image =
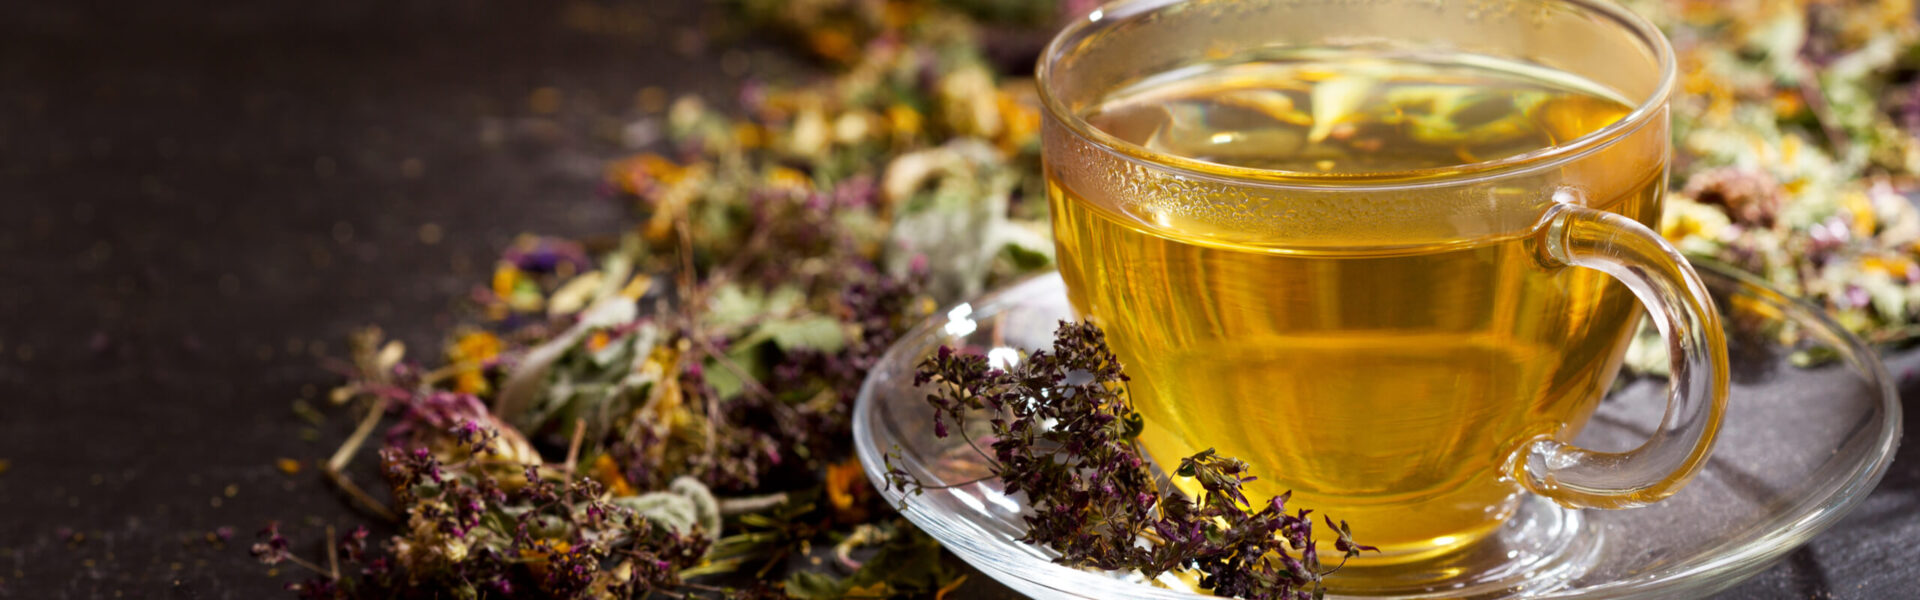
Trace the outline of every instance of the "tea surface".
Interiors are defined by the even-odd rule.
[[[1087,197],[1066,186],[1050,164],[1049,187],[1060,266],[1078,312],[1103,325],[1133,380],[1129,391],[1149,424],[1142,444],[1163,466],[1207,447],[1246,460],[1260,477],[1253,502],[1292,489],[1295,504],[1351,521],[1361,542],[1382,546],[1386,563],[1443,553],[1487,534],[1511,513],[1521,489],[1499,475],[1512,449],[1530,436],[1576,433],[1616,373],[1637,305],[1625,287],[1592,270],[1542,268],[1529,244],[1518,234],[1436,247],[1355,256],[1288,250],[1285,236],[1247,241],[1246,233],[1128,212],[1127,198]],[[1095,127],[1148,149],[1235,167],[1353,173],[1443,168],[1537,151],[1587,134],[1628,114],[1629,106],[1572,80],[1468,58],[1327,55],[1319,59],[1226,63],[1182,69],[1124,89],[1084,114]],[[1649,223],[1658,216],[1663,173],[1656,169],[1619,184],[1622,193],[1588,203]]]
[[[1628,115],[1632,108],[1590,83],[1554,71],[1469,57],[1401,57],[1346,53],[1307,58],[1296,53],[1286,59],[1193,66],[1154,76],[1117,92],[1083,116],[1096,128],[1153,151],[1232,166],[1302,172],[1365,173],[1441,168],[1500,159],[1565,143]]]

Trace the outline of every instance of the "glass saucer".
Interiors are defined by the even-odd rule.
[[[1676,496],[1643,509],[1572,511],[1533,501],[1505,526],[1545,531],[1545,559],[1477,577],[1472,585],[1432,587],[1396,597],[1663,598],[1704,596],[1755,574],[1835,522],[1868,494],[1886,472],[1901,434],[1900,401],[1876,355],[1818,311],[1724,266],[1697,264],[1727,323],[1733,382],[1725,422],[1712,457],[1699,476]],[[857,452],[875,486],[885,490],[882,454],[897,447],[900,466],[930,486],[973,480],[983,474],[977,465],[937,459],[963,451],[964,440],[933,436],[931,410],[911,384],[917,361],[943,344],[1027,350],[1049,346],[1057,321],[1073,317],[1060,277],[1050,274],[1021,281],[940,314],[919,325],[890,350],[865,381],[853,416]],[[1049,551],[1014,541],[1024,530],[1022,495],[1004,495],[994,480],[911,495],[883,492],[909,519],[978,569],[1028,596],[1050,598],[1206,598],[1170,575],[1149,583],[1137,573],[1087,571],[1051,563]],[[1625,450],[1645,439],[1665,405],[1665,380],[1640,376],[1618,382],[1577,442],[1596,450]]]

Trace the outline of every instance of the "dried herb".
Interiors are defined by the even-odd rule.
[[[1920,28],[1910,4],[1849,0],[1837,2],[1707,3],[1696,0],[1638,0],[1630,6],[1662,26],[1674,43],[1681,67],[1680,89],[1672,101],[1676,146],[1674,168],[1676,188],[1662,222],[1662,232],[1689,255],[1715,259],[1753,273],[1786,291],[1824,306],[1844,326],[1875,343],[1905,343],[1920,333],[1920,213],[1914,203],[1920,190],[1920,78]],[[1656,350],[1634,365],[1664,372],[1664,357]]]
[[[1201,575],[1200,585],[1219,595],[1259,599],[1313,598],[1322,593],[1321,579],[1370,547],[1354,543],[1346,523],[1325,522],[1338,537],[1333,545],[1344,557],[1330,569],[1319,560],[1308,509],[1288,514],[1285,493],[1258,507],[1250,507],[1241,487],[1254,479],[1245,463],[1207,450],[1182,460],[1175,474],[1195,480],[1202,490],[1195,499],[1161,491],[1134,441],[1145,425],[1124,394],[1126,378],[1100,330],[1092,324],[1062,322],[1050,350],[1036,351],[1005,370],[991,367],[985,357],[944,347],[920,364],[915,384],[933,387],[926,400],[935,408],[934,434],[943,438],[956,433],[978,452],[1008,493],[1026,493],[1030,513],[1024,516],[1028,529],[1019,540],[1055,549],[1058,563],[1112,570],[1136,570],[1151,578],[1172,570],[1193,570]],[[917,494],[927,489],[913,475],[889,463],[889,486]],[[984,423],[984,437],[971,432]]]
[[[358,505],[400,530],[385,543],[349,552],[329,538],[326,559],[301,560],[277,529],[266,536],[259,558],[311,566],[321,577],[297,586],[306,597],[525,596],[566,598],[637,597],[652,593],[753,596],[830,591],[937,592],[958,580],[927,537],[904,526],[876,526],[891,514],[851,457],[850,408],[860,382],[885,348],[941,300],[976,292],[996,279],[1045,267],[1049,245],[1035,203],[1038,111],[1029,94],[997,84],[965,17],[931,3],[876,22],[838,79],[793,89],[749,83],[741,95],[744,117],[712,111],[696,99],[680,99],[663,117],[671,145],[609,165],[608,182],[633,198],[635,226],[617,241],[587,243],[529,235],[514,241],[474,293],[475,320],[452,333],[443,353],[414,354],[372,330],[355,338],[348,378],[332,399],[365,411],[354,433],[320,470]],[[814,547],[842,549],[844,578],[781,575],[786,562]],[[351,461],[366,444],[378,445],[391,503],[354,480]],[[851,547],[881,544],[865,568],[851,558]],[[761,581],[740,590],[712,584],[750,578]]]
[[[326,546],[326,566],[294,555],[276,526],[269,526],[252,551],[265,564],[289,561],[315,572],[318,577],[288,586],[307,598],[409,597],[434,589],[461,597],[522,592],[550,597],[631,597],[650,590],[675,589],[685,584],[678,574],[704,560],[712,531],[719,530],[719,508],[704,486],[693,480],[676,481],[670,491],[613,498],[594,479],[569,477],[565,467],[523,462],[509,435],[468,420],[439,431],[420,427],[450,417],[484,416],[484,409],[470,398],[442,392],[431,396],[432,406],[408,406],[406,432],[424,444],[393,444],[381,451],[384,472],[405,512],[404,535],[394,539],[383,554],[368,551],[368,530],[362,527]],[[444,456],[459,456],[456,462],[442,462]]]
[[[1048,265],[1051,252],[1038,161],[1039,112],[1030,81],[997,75],[1031,64],[1033,23],[1092,10],[1093,1],[926,0],[730,0],[723,3],[761,31],[781,31],[835,70],[833,78],[794,88],[747,81],[731,114],[687,97],[629,129],[665,132],[669,142],[608,166],[608,183],[632,198],[631,232],[618,240],[586,242],[531,236],[516,240],[471,294],[476,311],[439,352],[413,352],[370,331],[357,337],[334,402],[362,412],[354,434],[318,469],[361,509],[399,530],[377,542],[364,530],[319,540],[320,558],[300,558],[277,527],[263,535],[258,557],[320,574],[297,588],[311,598],[644,595],[644,589],[682,595],[773,597],[783,594],[937,592],[955,582],[922,534],[888,524],[892,511],[867,488],[845,432],[853,393],[879,353],[932,307]],[[1636,0],[1676,41],[1684,69],[1674,104],[1677,187],[1662,229],[1690,254],[1729,261],[1824,304],[1845,326],[1883,343],[1920,337],[1920,212],[1912,207],[1920,165],[1920,29],[1906,3],[1704,3],[1697,0]],[[1029,487],[1141,485],[1131,504],[1101,505],[1100,521],[1039,514],[1043,541],[1087,564],[1206,572],[1217,591],[1306,589],[1320,576],[1304,515],[1246,506],[1236,491],[1246,467],[1208,454],[1184,463],[1207,492],[1195,500],[1160,495],[1133,465],[1131,412],[1079,378],[1016,380],[970,379],[981,390],[1029,392],[1069,383],[1087,399],[1073,406],[1087,470],[1042,473],[992,457]],[[845,577],[783,576],[783,565],[812,546],[851,547],[883,540],[889,560],[835,559]],[[379,445],[392,502],[356,481],[351,462],[367,444]],[[1267,553],[1217,554],[1228,539],[1293,550],[1296,566]],[[1053,369],[1103,364],[1083,337],[1069,359],[1053,358]],[[985,376],[962,356],[941,376]],[[739,590],[712,583],[725,574],[760,580]],[[1136,534],[1161,541],[1154,551],[1129,549]],[[948,416],[946,424],[966,435],[981,423]],[[982,19],[1012,18],[1012,39]],[[1061,498],[1067,514],[1100,498]],[[1036,445],[1055,430],[1028,426]],[[1339,527],[1341,553],[1357,550]]]

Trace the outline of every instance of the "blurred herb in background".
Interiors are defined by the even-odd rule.
[[[1783,290],[1821,304],[1847,328],[1876,343],[1905,342],[1915,336],[1920,303],[1920,211],[1915,210],[1920,153],[1920,29],[1909,1],[1765,1],[1712,2],[1686,0],[1666,2],[1631,2],[1632,7],[1661,24],[1675,44],[1681,69],[1673,102],[1676,145],[1672,193],[1661,231],[1689,254],[1715,258],[1760,276]]]

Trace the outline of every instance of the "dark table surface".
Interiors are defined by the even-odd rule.
[[[320,357],[341,355],[348,332],[374,322],[418,350],[438,348],[461,296],[483,277],[500,248],[521,231],[574,236],[617,231],[625,209],[599,191],[602,162],[648,143],[660,124],[648,98],[694,91],[725,105],[742,73],[797,70],[773,45],[705,41],[683,26],[716,17],[692,2],[617,3],[582,0],[258,2],[225,0],[165,6],[149,2],[109,8],[62,1],[9,5],[0,21],[0,454],[0,598],[273,598],[283,583],[245,555],[252,531],[273,518],[310,539],[328,524],[346,528],[363,521],[323,485],[310,462],[327,454],[350,426],[337,411],[317,426],[295,414],[296,400],[319,405],[334,377],[317,366]],[[1724,595],[1730,598],[1913,598],[1920,572],[1920,456],[1911,443],[1865,507],[1764,574]],[[1009,593],[976,575],[959,597],[1003,597]],[[309,462],[295,475],[275,467],[282,456]],[[221,526],[238,531],[230,544],[207,540]],[[1906,383],[1913,363],[1902,359],[1893,371]]]

